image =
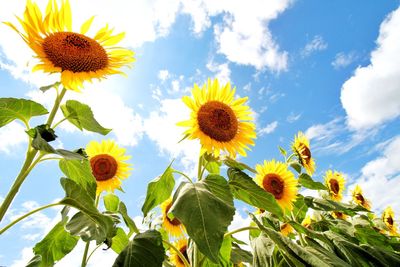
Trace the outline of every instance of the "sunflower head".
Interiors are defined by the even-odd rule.
[[[126,178],[130,175],[131,165],[125,162],[131,157],[125,154],[125,149],[120,147],[112,140],[103,140],[100,142],[92,141],[87,145],[86,149],[93,175],[96,179],[97,185],[97,195],[104,191],[113,191],[116,189],[120,189],[121,185],[121,180]]]
[[[361,187],[358,185],[357,184],[352,192],[352,198],[353,202],[361,206],[362,206],[367,209],[370,210],[371,208],[370,202],[364,197]]]
[[[305,135],[300,131],[295,138],[293,143],[292,144],[292,148],[293,152],[298,156],[299,162],[306,170],[309,175],[313,174],[315,170],[315,162],[311,154],[310,146],[309,141]]]
[[[92,17],[83,24],[79,33],[72,31],[72,15],[70,5],[68,0],[62,0],[59,7],[56,0],[49,0],[46,10],[43,14],[36,4],[28,0],[25,11],[22,18],[17,17],[23,29],[19,30],[15,25],[9,22],[5,23],[17,32],[33,51],[40,62],[34,68],[34,70],[41,70],[48,73],[61,73],[61,82],[65,88],[72,90],[79,91],[82,87],[84,81],[90,81],[93,79],[101,79],[111,74],[122,73],[119,69],[124,66],[130,66],[134,59],[132,51],[114,46],[123,39],[125,33],[113,34],[113,29],[107,25],[98,31],[93,38],[86,35],[86,33],[89,29],[94,17]]]
[[[162,224],[163,228],[172,236],[179,236],[183,235],[185,231],[183,225],[177,218],[171,219],[168,216],[169,211],[172,206],[172,198],[169,198],[161,204],[162,215],[163,219]]]
[[[185,239],[179,239],[179,240],[175,242],[174,246],[177,248],[186,259],[188,262],[189,260],[187,252],[188,244],[188,243],[187,239],[183,238]],[[177,253],[176,251],[171,248],[170,251],[170,261],[177,267],[185,267],[184,263]]]
[[[273,195],[280,206],[284,210],[286,209],[290,211],[293,207],[292,203],[296,200],[297,194],[297,181],[294,176],[292,172],[289,171],[285,163],[279,162],[274,160],[270,161],[266,161],[261,165],[257,164],[256,169],[257,173],[255,179],[256,183],[262,188]]]
[[[254,145],[254,140],[256,136],[253,120],[250,109],[245,103],[248,97],[234,100],[235,89],[232,89],[229,83],[221,87],[216,78],[213,82],[209,79],[207,83],[200,88],[196,83],[192,91],[193,98],[185,95],[182,99],[185,104],[191,109],[191,119],[178,123],[179,126],[189,127],[184,134],[190,139],[199,139],[202,147],[201,152],[203,153],[207,152],[218,157],[221,151],[227,152],[231,157],[235,157],[238,152],[241,156],[246,156],[246,149],[250,150],[249,145]]]
[[[382,215],[382,219],[385,224],[389,230],[389,234],[394,236],[398,236],[397,228],[396,223],[394,219],[394,212],[391,206],[388,206],[384,211]]]
[[[337,219],[340,219],[345,220],[349,217],[347,215],[341,212],[335,211],[333,211],[332,214],[333,217]]]
[[[281,231],[282,235],[287,236],[292,233],[294,233],[294,230],[292,226],[288,223],[285,223],[280,226],[280,233]]]
[[[310,216],[308,215],[306,215],[306,216],[301,223],[302,226],[306,228],[310,228],[312,221]]]
[[[343,197],[343,194],[345,186],[345,180],[342,174],[338,172],[330,170],[328,170],[325,175],[325,183],[329,190],[330,197],[334,200],[337,201],[341,201]]]

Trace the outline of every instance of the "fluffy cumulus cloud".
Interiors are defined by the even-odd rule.
[[[400,115],[400,36],[400,7],[398,9],[389,14],[380,26],[380,30],[376,48],[371,54],[370,65],[356,69],[355,74],[343,84],[341,95],[341,102],[347,114],[348,124],[354,129],[370,128],[396,118]]]
[[[4,153],[9,154],[17,148],[22,144],[27,142],[27,136],[25,132],[25,128],[20,124],[14,121],[1,128],[0,129],[0,152]]]
[[[216,63],[212,60],[207,63],[206,67],[213,73],[215,78],[218,78],[220,84],[225,84],[230,81],[231,69],[230,71],[229,65],[228,63],[224,63],[220,64]]]
[[[381,152],[379,156],[365,164],[361,171],[361,175],[349,188],[354,188],[355,184],[360,184],[366,197],[372,202],[372,206],[374,210],[380,212],[389,205],[391,205],[398,217],[400,214],[400,187],[398,186],[400,182],[400,157],[398,157],[400,150],[400,135],[398,135],[387,142],[385,142],[377,146],[376,150],[380,150]]]

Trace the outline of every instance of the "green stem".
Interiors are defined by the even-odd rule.
[[[65,117],[58,122],[52,127],[53,130],[57,127],[63,122],[68,119],[66,118],[68,117]]]
[[[177,170],[174,170],[171,172],[179,174],[184,177],[191,183],[193,184],[193,182],[191,178],[182,172],[181,172]]]
[[[203,156],[201,156],[199,157],[198,168],[198,176],[197,174],[198,178],[198,182],[199,181],[202,179],[202,175],[203,171],[202,170],[203,160]]]
[[[235,230],[229,232],[224,235],[225,237],[227,236],[231,236],[236,233],[248,230],[259,230],[259,228],[254,226],[249,226],[245,227],[239,228]]]
[[[54,106],[53,107],[46,123],[51,127],[51,123],[52,124],[56,114],[59,108],[61,102],[67,90],[64,87],[59,95],[57,95]]]
[[[82,259],[81,267],[85,267],[88,263],[90,257],[90,255],[88,259],[88,253],[90,245],[90,241],[87,241],[85,247],[84,253]],[[98,207],[100,198],[100,195],[97,195],[96,197],[95,204],[96,208]]]
[[[301,233],[299,233],[299,236],[300,242],[302,246],[306,246],[306,244]],[[291,216],[293,221],[296,222],[297,222],[296,219],[295,215],[294,214],[292,210],[291,212]]]
[[[175,251],[182,261],[184,263],[185,267],[190,267],[190,265],[186,258],[185,257],[174,245],[169,242],[165,240],[162,240],[162,242],[169,246],[171,248]]]
[[[193,267],[199,267],[199,257],[198,257],[199,255],[198,254],[199,252],[196,244],[193,241],[193,251],[194,249],[193,256]]]
[[[52,203],[38,208],[31,211],[18,218],[6,226],[2,229],[0,231],[0,235],[4,233],[7,230],[20,221],[33,214],[40,211],[50,207],[56,206],[61,204],[59,203]]]
[[[293,153],[286,159],[286,163],[290,163],[288,162],[297,154]]]
[[[89,260],[96,250],[101,247],[102,244],[98,244],[100,245],[97,245],[95,249],[92,250],[92,251],[87,258],[86,265],[89,261]]]

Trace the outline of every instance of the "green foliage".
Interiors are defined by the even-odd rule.
[[[122,228],[118,227],[116,233],[116,235],[112,238],[112,242],[111,249],[117,253],[119,255],[128,244],[129,243],[129,239],[125,232]]]
[[[119,197],[113,194],[108,194],[103,197],[104,205],[107,211],[114,212],[118,212],[119,208],[119,204],[120,202]]]
[[[319,182],[315,182],[308,174],[303,173],[299,175],[298,181],[303,187],[315,190],[327,190],[327,187],[323,184]]]
[[[166,200],[170,197],[175,184],[175,180],[173,175],[172,162],[167,168],[162,175],[156,178],[148,184],[147,192],[145,201],[142,207],[142,211],[145,217],[147,216],[148,212]]]
[[[232,237],[229,236],[225,237],[222,243],[219,253],[218,263],[217,264],[212,262],[211,260],[207,258],[204,260],[204,264],[201,266],[208,267],[227,267],[231,266],[231,261],[230,261],[232,246],[231,238]]]
[[[177,219],[184,224],[188,234],[195,242],[200,251],[216,264],[219,260],[219,252],[224,238],[224,234],[232,220],[235,210],[233,206],[233,197],[230,191],[228,184],[224,178],[218,175],[209,175],[204,179],[195,183],[191,183],[183,182],[179,187],[173,198],[173,205],[170,210]]]
[[[282,216],[283,214],[282,210],[276,201],[274,196],[261,188],[255,183],[253,179],[243,172],[237,169],[228,168],[229,185],[235,197],[236,198],[245,202],[251,205],[272,213],[278,216]]]
[[[369,212],[369,210],[368,210],[363,207],[358,205],[348,204],[338,202],[330,200],[324,199],[319,199],[308,196],[304,198],[304,202],[305,202],[307,206],[315,210],[328,211],[338,211],[352,216],[356,214],[357,211],[362,211]]]
[[[35,116],[39,116],[47,114],[48,112],[42,105],[31,100],[12,98],[0,98],[0,127],[2,127],[13,121],[17,119],[27,124],[30,119]]]
[[[103,135],[107,135],[111,130],[103,127],[97,121],[94,117],[93,113],[90,107],[87,105],[75,100],[68,100],[65,105],[62,105],[61,108],[62,111],[67,120],[81,130],[85,129],[85,130],[98,133]]]
[[[161,267],[164,259],[164,248],[162,244],[162,239],[161,235],[158,231],[152,230],[147,231],[136,235],[134,238],[125,248],[119,255],[113,265],[113,267],[124,267],[128,266],[143,267]]]
[[[242,262],[252,263],[253,259],[253,257],[252,253],[248,251],[243,249],[238,245],[237,244],[232,242],[231,257],[231,262],[234,264],[238,264]]]
[[[275,245],[273,241],[267,236],[263,233],[260,234],[260,235],[252,240],[251,239],[251,243],[254,255],[253,254],[253,259],[252,263],[254,267],[262,267],[273,266],[273,263],[272,256],[274,252]]]

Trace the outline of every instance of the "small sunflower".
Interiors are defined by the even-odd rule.
[[[311,218],[308,214],[303,220],[301,223],[302,226],[306,228],[310,228],[310,226],[312,222]]]
[[[294,176],[292,172],[289,171],[286,164],[274,160],[270,161],[264,161],[263,165],[256,164],[256,169],[257,173],[255,179],[256,183],[266,191],[270,193],[274,196],[276,200],[283,210],[287,209],[287,210],[291,211],[293,207],[292,202],[296,201],[297,193],[298,189],[296,188],[298,183]]]
[[[330,170],[328,170],[325,175],[325,181],[326,185],[329,189],[329,193],[332,199],[336,201],[341,201],[343,197],[343,193],[345,186],[345,180],[342,174],[338,172]]]
[[[170,209],[172,206],[172,198],[169,198],[161,204],[162,215],[163,217],[162,225],[165,230],[171,235],[174,236],[179,236],[183,234],[184,232],[184,227],[180,221],[176,218],[172,219],[172,220],[168,217],[168,213]]]
[[[218,157],[221,151],[227,151],[231,157],[235,157],[238,152],[241,156],[246,156],[246,149],[250,150],[249,145],[254,146],[254,139],[256,138],[255,127],[250,109],[245,103],[247,101],[247,97],[234,100],[235,89],[231,89],[230,83],[220,87],[217,78],[212,82],[209,78],[208,82],[200,88],[196,83],[192,91],[193,98],[186,96],[182,97],[183,102],[191,109],[191,116],[190,120],[179,122],[178,126],[190,127],[185,132],[189,139],[199,139],[202,147],[201,154],[207,152]]]
[[[186,259],[188,262],[189,260],[187,250],[188,244],[187,239],[178,239],[180,240],[176,241],[174,245],[181,253]],[[177,253],[176,251],[171,248],[170,249],[171,254],[170,256],[170,260],[175,266],[176,267],[185,267],[184,263]]]
[[[315,170],[315,162],[311,154],[309,141],[305,135],[301,132],[298,132],[297,136],[295,136],[295,139],[292,145],[292,149],[299,159],[300,164],[304,167],[309,175],[313,174]]]
[[[292,233],[294,233],[294,229],[293,228],[290,224],[286,223],[285,223],[283,224],[282,224],[280,228],[280,233],[281,231],[282,235],[287,236]]]
[[[385,224],[389,230],[389,234],[393,236],[398,236],[397,227],[394,218],[394,212],[392,208],[392,207],[388,206],[384,211],[382,215],[382,219]]]
[[[335,211],[333,211],[332,214],[333,217],[337,219],[340,219],[345,220],[349,217],[347,215],[341,212]]]
[[[97,195],[104,191],[113,191],[121,187],[121,180],[127,178],[130,174],[130,164],[126,163],[126,160],[130,159],[131,156],[125,155],[125,149],[120,147],[112,140],[104,140],[100,143],[93,141],[89,142],[86,148],[86,152],[89,158],[93,176],[96,178],[97,186]]]
[[[124,38],[124,33],[117,34],[113,35],[113,29],[106,26],[100,29],[94,37],[92,38],[85,35],[89,29],[94,17],[89,18],[81,27],[80,33],[72,32],[72,15],[70,5],[68,0],[62,0],[59,8],[56,0],[49,0],[46,11],[43,15],[37,4],[28,0],[26,6],[23,18],[17,17],[23,29],[21,32],[14,24],[8,22],[4,22],[9,26],[16,31],[35,53],[40,62],[35,66],[33,70],[41,70],[48,73],[61,73],[61,83],[67,89],[76,91],[80,91],[84,81],[90,81],[93,79],[100,79],[104,78],[108,75],[122,73],[119,69],[124,66],[130,66],[134,59],[132,51],[114,46]]]
[[[356,186],[352,192],[352,196],[353,202],[358,204],[358,205],[362,206],[367,209],[369,210],[371,209],[371,205],[369,201],[364,197],[361,187],[358,185],[356,185]]]

